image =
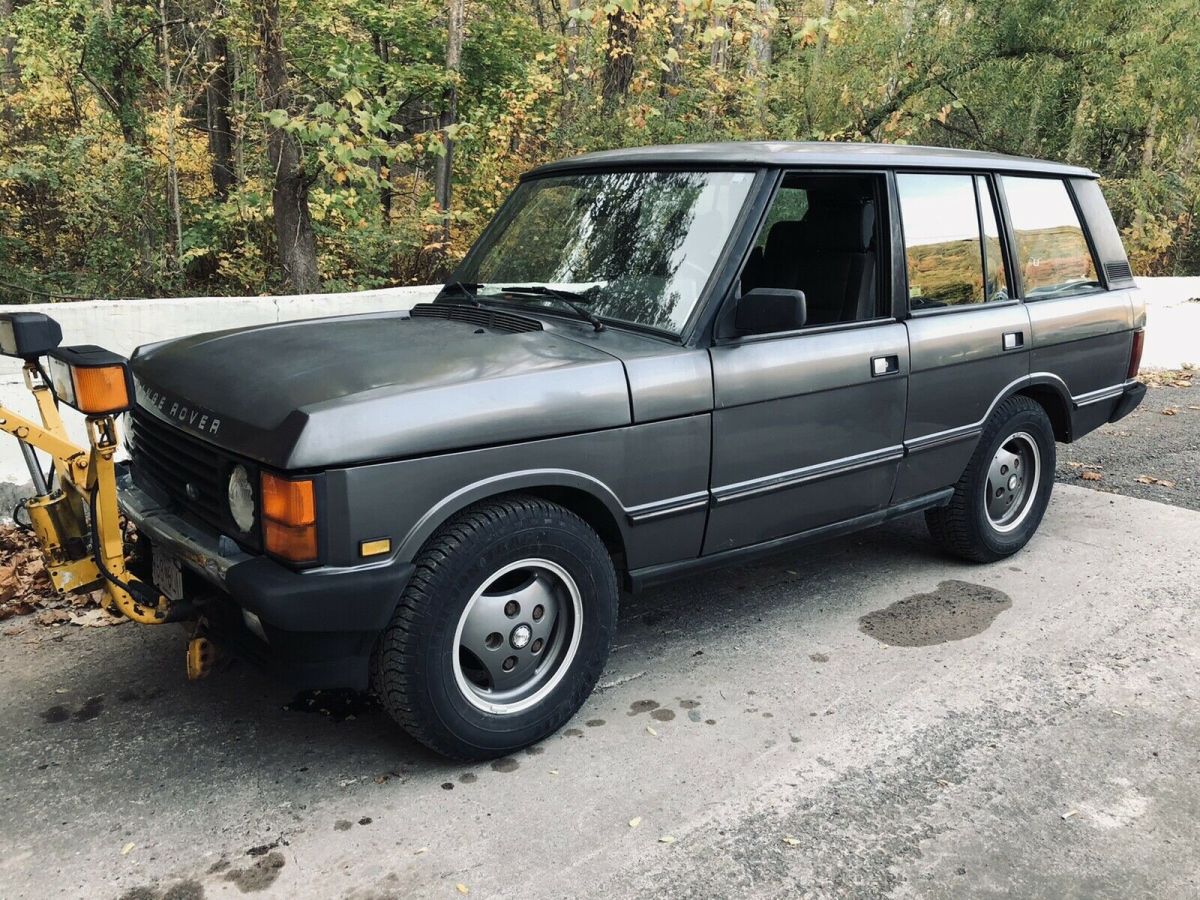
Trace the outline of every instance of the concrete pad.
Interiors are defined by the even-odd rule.
[[[979,567],[947,560],[933,549],[919,519],[904,521],[761,564],[697,578],[629,600],[604,685],[566,730],[528,752],[491,765],[450,764],[418,748],[376,711],[345,721],[282,710],[290,694],[241,666],[190,686],[183,677],[183,636],[173,628],[45,629],[0,638],[0,798],[0,897],[239,897],[247,890],[278,897],[460,897],[459,883],[474,897],[699,897],[900,896],[1183,897],[1200,892],[1200,728],[1199,513],[1060,485],[1040,533],[1026,550],[1006,562]]]

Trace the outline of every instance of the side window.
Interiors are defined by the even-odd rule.
[[[971,175],[956,175],[904,173],[897,176],[907,264],[910,308],[916,309],[976,304],[984,302],[983,256],[975,186]]]
[[[1010,297],[994,198],[986,178],[977,175],[976,186],[980,207],[984,239],[984,289],[987,300],[992,301],[1006,300]]]
[[[1030,300],[1083,292],[1100,287],[1095,264],[1076,210],[1062,179],[1003,176],[1002,181],[1015,239],[1017,260],[1025,295]]]
[[[807,327],[868,320],[878,317],[880,271],[878,201],[883,185],[880,175],[811,175],[788,173],[776,196],[741,275],[742,294],[757,288],[780,288],[804,291],[806,301]]]
[[[782,221],[799,221],[803,219],[808,209],[808,192],[802,186],[785,183],[778,192],[768,213],[768,217],[756,240],[756,246],[764,249],[769,235],[774,225]]]

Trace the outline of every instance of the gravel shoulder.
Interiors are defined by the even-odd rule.
[[[1106,425],[1076,442],[1058,447],[1056,480],[1104,492],[1142,498],[1200,511],[1200,381],[1192,370],[1173,373],[1152,373],[1145,377],[1149,387],[1146,397],[1138,409],[1117,423]],[[1182,387],[1176,385],[1192,382],[1196,386]]]

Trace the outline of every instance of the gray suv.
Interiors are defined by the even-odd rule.
[[[543,166],[527,174],[435,300],[406,311],[242,328],[141,347],[132,362],[138,400],[128,429],[132,464],[122,478],[121,505],[142,536],[142,565],[161,591],[196,602],[212,639],[281,667],[304,687],[372,688],[393,718],[424,744],[454,758],[483,758],[506,754],[556,731],[581,707],[605,665],[616,626],[619,593],[922,512],[938,545],[966,559],[988,563],[1019,551],[1037,529],[1052,492],[1056,447],[1131,412],[1145,392],[1137,377],[1145,316],[1122,244],[1092,171],[1045,161],[938,149],[868,145],[747,143],[647,148],[594,154]]]

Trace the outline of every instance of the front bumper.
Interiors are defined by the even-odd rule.
[[[395,559],[360,567],[340,568],[322,567],[297,572],[267,557],[244,553],[231,539],[192,523],[134,483],[126,467],[118,473],[119,503],[125,515],[152,545],[178,558],[195,578],[185,578],[185,588],[201,609],[215,641],[282,672],[291,681],[302,688],[366,688],[369,655],[378,636],[386,626],[415,567]]]

